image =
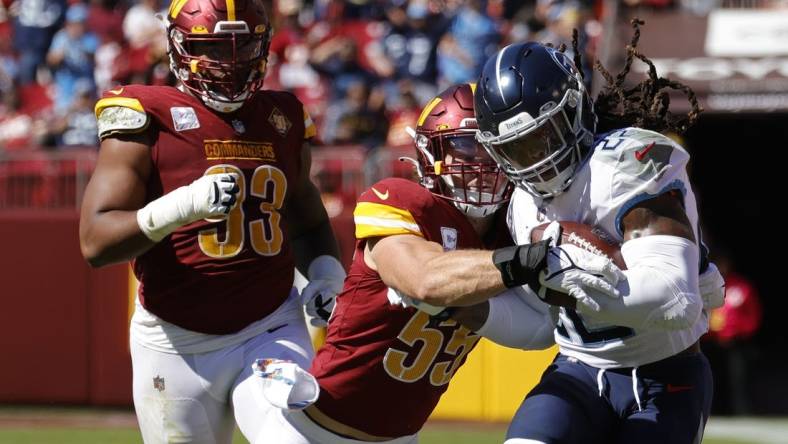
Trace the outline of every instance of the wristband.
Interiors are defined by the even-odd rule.
[[[534,243],[497,249],[493,253],[493,263],[500,272],[505,286],[511,288],[516,286],[527,285],[534,291],[538,291],[540,287],[538,277],[540,272],[546,265],[547,257],[547,253],[550,247],[550,240],[548,239]]]

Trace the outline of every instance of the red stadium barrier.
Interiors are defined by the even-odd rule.
[[[384,146],[375,149],[369,152],[367,158],[365,171],[366,175],[367,185],[371,185],[380,180],[387,177],[400,177],[412,180],[416,179],[415,167],[412,162],[400,160],[402,157],[416,159],[415,147],[410,146],[388,147]]]
[[[4,210],[0,211],[0,235],[4,240],[4,254],[0,256],[1,284],[3,291],[3,308],[0,312],[0,346],[7,354],[0,367],[0,402],[33,403],[60,403],[106,405],[128,405],[131,400],[131,375],[127,341],[128,317],[128,266],[118,265],[99,270],[92,270],[81,257],[78,238],[78,213],[74,210]]]
[[[312,179],[320,190],[323,201],[332,223],[332,227],[339,243],[343,264],[347,269],[352,259],[355,239],[352,214],[357,197],[363,190],[365,185],[364,168],[366,157],[366,150],[360,146],[343,146],[321,147],[313,150],[312,159]]]
[[[0,210],[17,209],[73,209],[79,207],[84,189],[95,165],[97,154],[95,148],[87,148],[60,152],[32,151],[10,154],[0,159]]]

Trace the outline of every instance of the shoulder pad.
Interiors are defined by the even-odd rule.
[[[354,212],[357,239],[386,236],[398,234],[411,234],[423,236],[420,226],[414,217],[414,213],[421,213],[421,207],[425,205],[424,193],[430,194],[429,192],[417,184],[403,179],[390,179],[382,180],[371,187],[360,196]]]
[[[362,193],[358,200],[376,202],[413,210],[419,210],[433,202],[434,196],[425,188],[416,182],[402,178],[396,177],[389,177],[379,181]]]
[[[658,179],[669,169],[683,169],[689,160],[689,154],[679,145],[669,138],[657,132],[635,128],[629,128],[612,132],[598,142],[593,153],[593,160],[607,164],[615,169],[616,173],[623,174],[642,181]]]
[[[628,128],[611,133],[599,141],[594,150],[590,163],[591,173],[598,180],[591,179],[592,195],[598,196],[600,206],[604,206],[614,218],[609,224],[623,238],[622,218],[630,209],[642,202],[667,192],[679,192],[683,199],[691,190],[686,168],[690,156],[680,145],[660,133],[636,128]]]
[[[99,100],[94,107],[98,125],[98,133],[100,140],[110,135],[120,133],[137,133],[146,129],[149,122],[148,116],[138,99],[126,97],[107,97]]]

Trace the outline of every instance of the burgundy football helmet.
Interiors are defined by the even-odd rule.
[[[461,84],[450,87],[441,93],[427,104],[419,117],[414,135],[417,154],[417,171],[421,184],[435,194],[454,203],[456,207],[471,217],[482,217],[491,214],[509,200],[512,190],[512,185],[476,138],[478,130],[473,107],[473,94],[476,84]]]
[[[186,89],[197,96],[208,106],[220,112],[230,112],[239,108],[253,93],[261,88],[266,68],[271,35],[271,28],[262,0],[172,0],[167,16],[168,53],[170,58],[170,68]]]

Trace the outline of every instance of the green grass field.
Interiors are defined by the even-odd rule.
[[[82,430],[68,428],[34,429],[0,429],[0,443],[5,444],[137,444],[142,442],[138,432],[133,429]],[[502,425],[499,430],[464,430],[460,427],[442,425],[431,427],[421,433],[420,444],[471,444],[502,443],[505,431]],[[248,442],[237,433],[234,444],[244,444]]]
[[[53,428],[51,429],[6,429],[0,430],[0,443],[7,444],[138,444],[142,442],[138,432],[132,429],[84,430],[64,428]],[[421,433],[420,444],[487,444],[502,443],[505,430],[503,426],[497,431],[484,431],[478,430],[464,431],[455,426],[451,427],[442,425],[428,427]],[[706,444],[753,444],[753,441],[734,440],[714,438],[708,438],[702,441]],[[247,441],[238,436],[234,443],[241,444]]]
[[[6,407],[0,407],[0,444],[141,444],[142,440],[135,426],[133,414],[129,411],[61,408],[44,409],[35,407]],[[712,418],[707,429],[703,444],[773,444],[788,443],[788,419],[772,419],[752,418],[736,419]],[[481,424],[462,422],[430,422],[420,434],[420,444],[494,444],[503,442],[506,424]],[[234,444],[245,444],[248,442],[237,432]]]

